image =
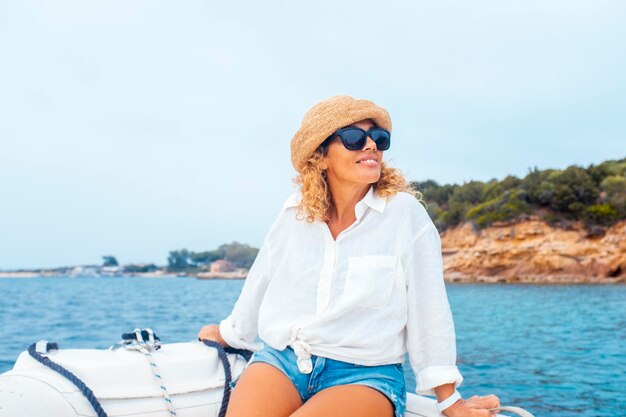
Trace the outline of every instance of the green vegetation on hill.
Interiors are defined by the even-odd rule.
[[[606,227],[626,218],[626,158],[606,161],[598,165],[591,165],[586,168],[571,166],[563,170],[550,169],[540,170],[535,167],[522,179],[512,176],[508,176],[500,181],[493,179],[488,182],[473,181],[458,185],[439,185],[433,180],[412,183],[423,195],[429,214],[440,231],[469,220],[478,229],[486,227],[497,221],[522,219],[531,214],[537,214],[545,221],[556,226],[565,226],[572,221],[582,220],[590,234],[602,234]]]

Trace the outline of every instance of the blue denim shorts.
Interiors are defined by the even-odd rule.
[[[333,386],[347,384],[358,384],[368,386],[381,392],[393,403],[395,411],[395,417],[404,417],[406,406],[406,389],[402,363],[395,364],[372,366],[359,365],[314,355],[311,355],[313,370],[309,375],[300,372],[297,365],[297,357],[290,345],[281,351],[275,349],[265,344],[263,349],[254,352],[247,366],[255,362],[263,362],[271,364],[283,372],[294,384],[304,402],[319,391]],[[230,383],[231,389],[235,386],[239,378]]]

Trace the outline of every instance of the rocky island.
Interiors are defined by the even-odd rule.
[[[603,236],[589,236],[583,225],[575,222],[566,228],[554,227],[540,220],[538,216],[530,216],[524,221],[496,222],[487,228],[475,231],[473,225],[468,223],[449,229],[441,233],[444,274],[446,282],[523,283],[549,283],[553,284],[578,283],[626,283],[626,221],[622,221],[607,229]]]

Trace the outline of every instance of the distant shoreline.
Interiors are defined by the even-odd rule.
[[[129,273],[117,275],[77,275],[48,273],[26,272],[22,272],[0,271],[0,279],[9,278],[56,278],[60,277],[71,278],[106,278],[125,277],[148,278],[176,278],[178,274],[170,273]]]
[[[610,278],[604,277],[586,277],[578,275],[533,275],[516,277],[500,276],[472,275],[455,272],[446,272],[444,281],[448,284],[495,284],[554,285],[625,285],[626,281],[623,277]],[[105,278],[124,278],[128,277],[144,279],[175,278],[180,278],[204,280],[244,280],[246,276],[236,275],[231,273],[215,274],[199,274],[200,276],[194,274],[182,275],[171,273],[133,273],[117,275],[79,275],[73,276],[66,274],[52,274],[48,273],[0,271],[0,279],[58,278],[90,278],[94,279]]]
[[[572,274],[539,274],[515,276],[493,275],[479,275],[467,274],[455,271],[445,272],[445,280],[446,284],[502,284],[513,285],[517,284],[546,285],[574,285],[578,284],[585,285],[622,285],[626,284],[626,278],[622,276],[618,277],[607,277],[587,276]]]

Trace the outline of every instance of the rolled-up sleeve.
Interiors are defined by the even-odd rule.
[[[404,268],[407,279],[407,346],[410,364],[416,376],[416,393],[422,395],[435,395],[434,387],[453,382],[457,388],[463,379],[456,364],[456,344],[455,329],[443,278],[443,265],[440,235],[431,220],[416,234],[409,249],[404,256]]]
[[[271,277],[271,252],[269,243],[267,237],[256,257],[254,262],[249,271],[238,299],[236,302],[230,315],[220,322],[220,333],[228,345],[235,348],[244,349],[255,351],[262,348],[262,344],[254,342],[258,332],[258,315],[260,306]]]

